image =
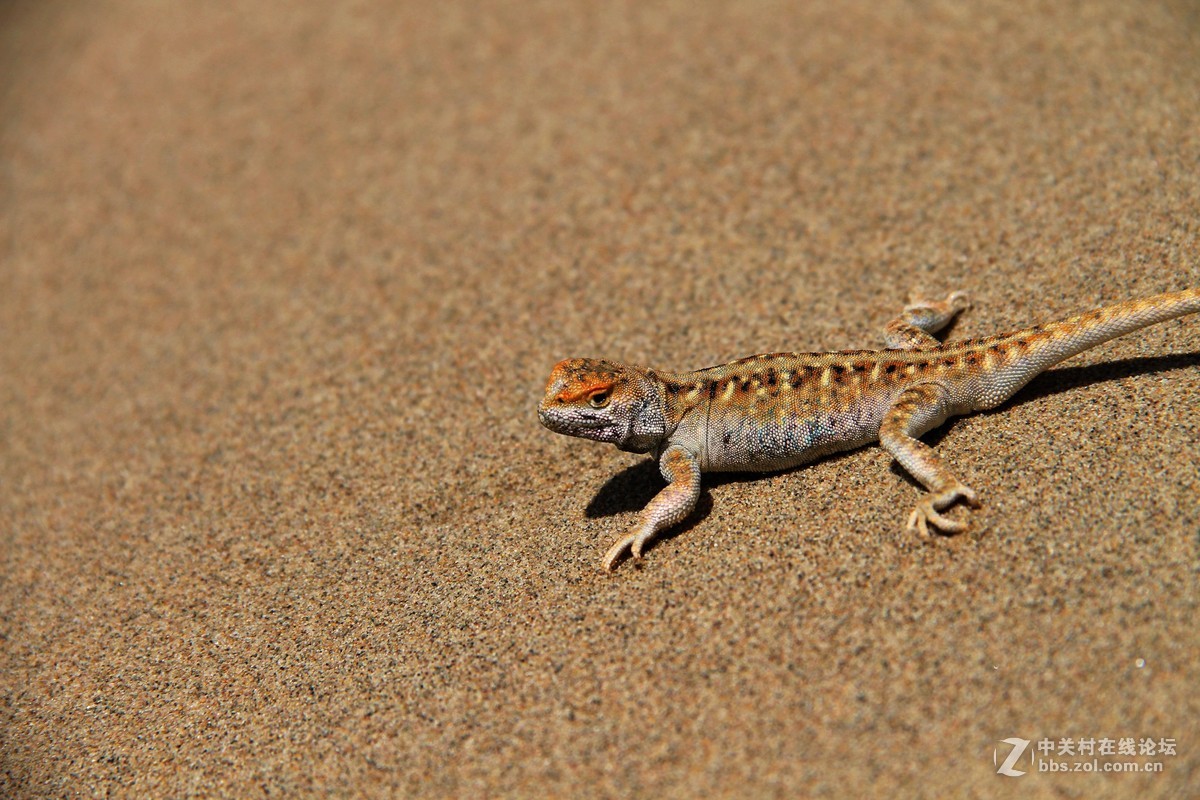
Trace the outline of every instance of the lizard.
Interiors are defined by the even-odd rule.
[[[975,491],[960,481],[921,436],[953,417],[994,408],[1006,401],[1039,373],[1091,347],[1148,326],[1200,311],[1200,287],[1103,307],[1062,320],[990,336],[944,343],[934,336],[972,303],[961,290],[938,302],[914,298],[884,329],[885,349],[762,354],[693,371],[677,373],[592,358],[570,358],[554,365],[538,410],[540,422],[553,432],[616,445],[621,451],[653,455],[667,484],[646,506],[633,528],[610,547],[603,559],[604,570],[612,571],[626,551],[637,561],[658,533],[686,520],[699,501],[702,472],[766,472],[792,468],[831,453],[857,448],[876,441],[927,490],[908,516],[907,529],[924,537],[962,532],[968,525],[943,513],[959,502],[977,509],[981,504]]]

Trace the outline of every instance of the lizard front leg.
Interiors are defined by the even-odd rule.
[[[880,443],[906,470],[928,489],[929,493],[919,501],[909,518],[907,528],[929,536],[929,524],[951,533],[961,531],[966,524],[945,518],[939,513],[961,499],[973,507],[979,507],[979,502],[974,491],[957,480],[932,449],[915,438],[941,424],[949,415],[947,407],[949,397],[946,388],[934,383],[922,383],[903,391],[885,416],[880,431]]]
[[[613,570],[617,559],[628,549],[634,559],[640,559],[644,548],[658,532],[679,523],[689,515],[695,507],[700,493],[701,473],[697,456],[680,445],[672,445],[663,452],[659,460],[660,472],[669,483],[643,510],[639,522],[632,531],[620,538],[608,551],[604,558],[604,568],[609,571]]]
[[[910,295],[910,301],[901,314],[890,322],[885,329],[884,338],[887,347],[897,349],[925,349],[940,345],[939,340],[932,335],[946,326],[961,311],[970,306],[970,300],[966,292],[958,291],[948,296],[945,301],[928,301]]]

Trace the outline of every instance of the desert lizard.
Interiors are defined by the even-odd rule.
[[[914,301],[886,326],[884,350],[764,354],[690,372],[674,373],[594,359],[567,359],[554,366],[539,408],[540,423],[555,432],[613,444],[626,452],[653,453],[668,484],[644,509],[636,526],[612,545],[602,563],[610,571],[627,549],[636,560],[658,532],[681,522],[693,511],[699,496],[703,471],[773,471],[795,466],[832,452],[855,448],[877,440],[927,491],[908,517],[908,528],[928,537],[931,527],[954,534],[967,526],[940,513],[959,501],[978,508],[977,493],[959,481],[920,436],[950,418],[998,406],[1045,369],[1098,344],[1150,325],[1200,311],[1200,289],[1189,289],[1101,308],[1061,321],[982,338],[942,343],[933,336],[970,304],[965,293],[955,292],[942,301]]]

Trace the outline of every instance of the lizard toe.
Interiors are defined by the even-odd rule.
[[[940,513],[960,499],[972,507],[979,507],[980,503],[974,491],[961,483],[948,489],[933,495],[927,495],[919,501],[910,515],[907,526],[910,531],[918,531],[922,537],[930,536],[930,525],[937,531],[953,534],[962,532],[968,527],[969,523],[948,518]]]
[[[907,531],[918,534],[922,538],[929,538],[928,522],[927,517],[921,505],[918,505],[910,514],[907,524]]]
[[[968,487],[963,486],[960,496],[963,501],[969,506],[977,509],[982,507],[982,502],[979,500],[976,492]]]
[[[946,517],[931,507],[927,510],[928,520],[935,528],[948,533],[958,533],[962,531],[967,527],[967,523],[951,519]]]
[[[950,294],[945,301],[948,306],[958,311],[969,309],[972,305],[972,300],[970,294],[965,291],[959,290]]]
[[[603,567],[605,571],[611,572],[615,569],[617,561],[623,555],[625,551],[630,549],[636,540],[636,534],[627,534],[619,539],[612,545],[603,558]],[[640,557],[640,552],[635,552],[634,557]]]

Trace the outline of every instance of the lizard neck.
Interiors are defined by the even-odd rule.
[[[640,401],[632,410],[626,435],[615,445],[622,451],[642,454],[658,450],[676,427],[669,422],[667,409],[669,393],[667,386],[669,380],[654,370],[638,368],[637,373],[639,384]]]

